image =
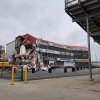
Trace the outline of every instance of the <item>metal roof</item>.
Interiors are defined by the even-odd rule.
[[[89,26],[90,36],[93,37],[94,41],[100,44],[100,0],[65,0],[65,10],[68,15],[70,15],[71,19],[72,17],[73,22],[77,22],[86,32],[87,25],[86,27],[86,19],[88,16],[89,20]]]

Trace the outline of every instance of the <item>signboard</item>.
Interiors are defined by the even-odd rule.
[[[89,59],[75,59],[76,62],[89,62]]]
[[[75,61],[71,58],[57,58],[57,61],[62,61],[71,62]]]

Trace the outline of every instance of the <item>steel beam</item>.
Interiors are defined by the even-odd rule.
[[[100,39],[96,40],[98,39],[94,39],[95,42],[100,42]]]
[[[86,16],[81,16],[77,18],[73,18],[72,21],[75,22],[84,20],[88,17],[89,18],[95,17],[100,15],[100,12],[94,12],[96,13],[91,13]]]
[[[87,28],[87,36],[88,48],[88,55],[89,63],[89,67],[90,79],[88,80],[93,81],[92,74],[91,59],[91,55],[90,44],[90,39],[89,26],[89,20],[87,16],[86,20]]]
[[[100,32],[96,33],[91,34],[91,36],[95,37],[96,36],[100,36]]]

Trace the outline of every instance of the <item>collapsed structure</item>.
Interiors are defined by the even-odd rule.
[[[43,66],[47,66],[48,68],[48,65],[53,66],[59,67],[63,66],[76,67],[84,67],[88,66],[88,54],[87,47],[79,46],[72,46],[64,45],[52,42],[45,40],[40,39],[35,37],[28,34],[25,35],[16,37],[16,39],[12,42],[7,44],[6,47],[7,50],[6,55],[7,59],[9,59],[9,57],[15,57],[16,59],[15,64],[21,64],[19,65],[24,64],[24,65],[28,64],[30,68],[31,67],[34,67],[39,66],[37,67]]]

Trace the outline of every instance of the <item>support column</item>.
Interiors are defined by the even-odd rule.
[[[87,36],[88,48],[88,53],[89,65],[89,72],[90,76],[89,80],[92,81],[93,81],[92,74],[91,59],[91,55],[90,46],[90,39],[89,26],[89,20],[87,16],[86,20],[87,28]]]

